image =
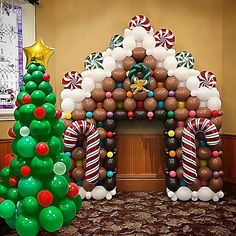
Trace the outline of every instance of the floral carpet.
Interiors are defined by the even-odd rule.
[[[216,203],[212,202],[173,202],[163,193],[131,192],[129,193],[119,193],[110,201],[105,200],[99,201],[83,201],[83,206],[70,226],[64,227],[59,231],[49,235],[66,236],[77,236],[81,235],[85,236],[96,235],[108,236],[119,235],[132,236],[159,235],[168,235],[172,236],[179,235],[197,235],[199,236],[222,235],[226,236],[231,235],[236,235],[236,197],[228,196]],[[18,235],[13,231],[8,229],[2,222],[0,225],[0,235],[12,236]],[[40,232],[39,236],[48,236],[48,233]]]

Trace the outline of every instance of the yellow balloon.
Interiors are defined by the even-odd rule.
[[[168,136],[170,137],[174,137],[175,136],[175,132],[173,130],[169,130],[171,131],[168,131]]]
[[[108,153],[107,151],[107,156],[108,158],[112,158],[113,156],[113,152],[109,151]]]
[[[70,119],[72,117],[71,113],[66,113],[65,115],[65,119]]]
[[[180,108],[184,108],[185,106],[185,102],[178,101],[178,107]]]
[[[77,160],[76,163],[77,168],[78,167],[82,167],[82,161],[81,160]]]
[[[207,166],[207,160],[200,160],[199,163],[201,167],[203,166]]]
[[[49,58],[50,58],[55,51],[55,49],[47,46],[44,43],[41,37],[38,38],[38,39],[32,46],[24,48],[24,52],[26,56],[27,61],[26,65],[26,69],[31,63],[37,63],[42,64],[46,69],[47,67]]]

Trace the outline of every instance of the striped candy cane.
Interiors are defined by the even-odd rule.
[[[183,176],[186,182],[190,184],[196,179],[197,175],[196,151],[195,138],[196,133],[200,131],[204,132],[205,134],[205,138],[208,145],[217,145],[219,142],[220,137],[216,127],[209,119],[203,118],[196,118],[188,123],[186,128],[184,128],[182,137],[183,167]]]
[[[78,138],[79,134],[85,134],[87,138],[86,157],[86,168],[85,177],[88,182],[94,184],[98,181],[99,175],[99,165],[100,149],[99,145],[100,141],[99,134],[97,130],[93,124],[84,120],[80,120],[72,123],[66,130],[64,136],[64,143],[65,147],[70,148],[74,148],[76,145]]]

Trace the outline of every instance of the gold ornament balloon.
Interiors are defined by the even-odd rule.
[[[48,61],[52,55],[55,51],[55,49],[47,46],[44,43],[41,37],[38,38],[38,39],[32,46],[24,48],[24,54],[25,52],[27,62],[26,63],[26,68],[32,63],[37,63],[42,64],[47,69]]]

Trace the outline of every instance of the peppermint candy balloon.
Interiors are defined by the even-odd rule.
[[[116,47],[122,47],[123,41],[124,40],[123,36],[119,35],[115,35],[113,36],[112,36],[109,47],[112,49],[114,49]]]
[[[216,78],[214,74],[212,72],[208,71],[202,71],[198,77],[198,78],[200,82],[199,88],[200,87],[204,87],[211,88],[216,87]]]
[[[86,70],[90,70],[98,68],[104,68],[102,67],[103,59],[102,53],[98,52],[94,52],[92,53],[85,59],[84,66]]]
[[[167,49],[169,49],[173,47],[174,46],[175,38],[175,37],[172,31],[168,29],[161,29],[155,33],[154,36],[154,37],[156,41],[156,46],[162,46],[166,48]]]
[[[177,53],[175,57],[176,57],[177,63],[177,67],[185,67],[189,69],[193,68],[194,64],[194,59],[191,53],[187,51],[181,51]]]
[[[77,89],[81,88],[82,79],[81,74],[76,71],[70,71],[66,73],[63,78],[62,81],[64,89]]]
[[[138,26],[140,26],[144,28],[147,32],[149,32],[151,28],[150,21],[146,16],[142,15],[136,15],[138,16],[134,16],[131,20],[129,24],[129,28],[132,29]]]

